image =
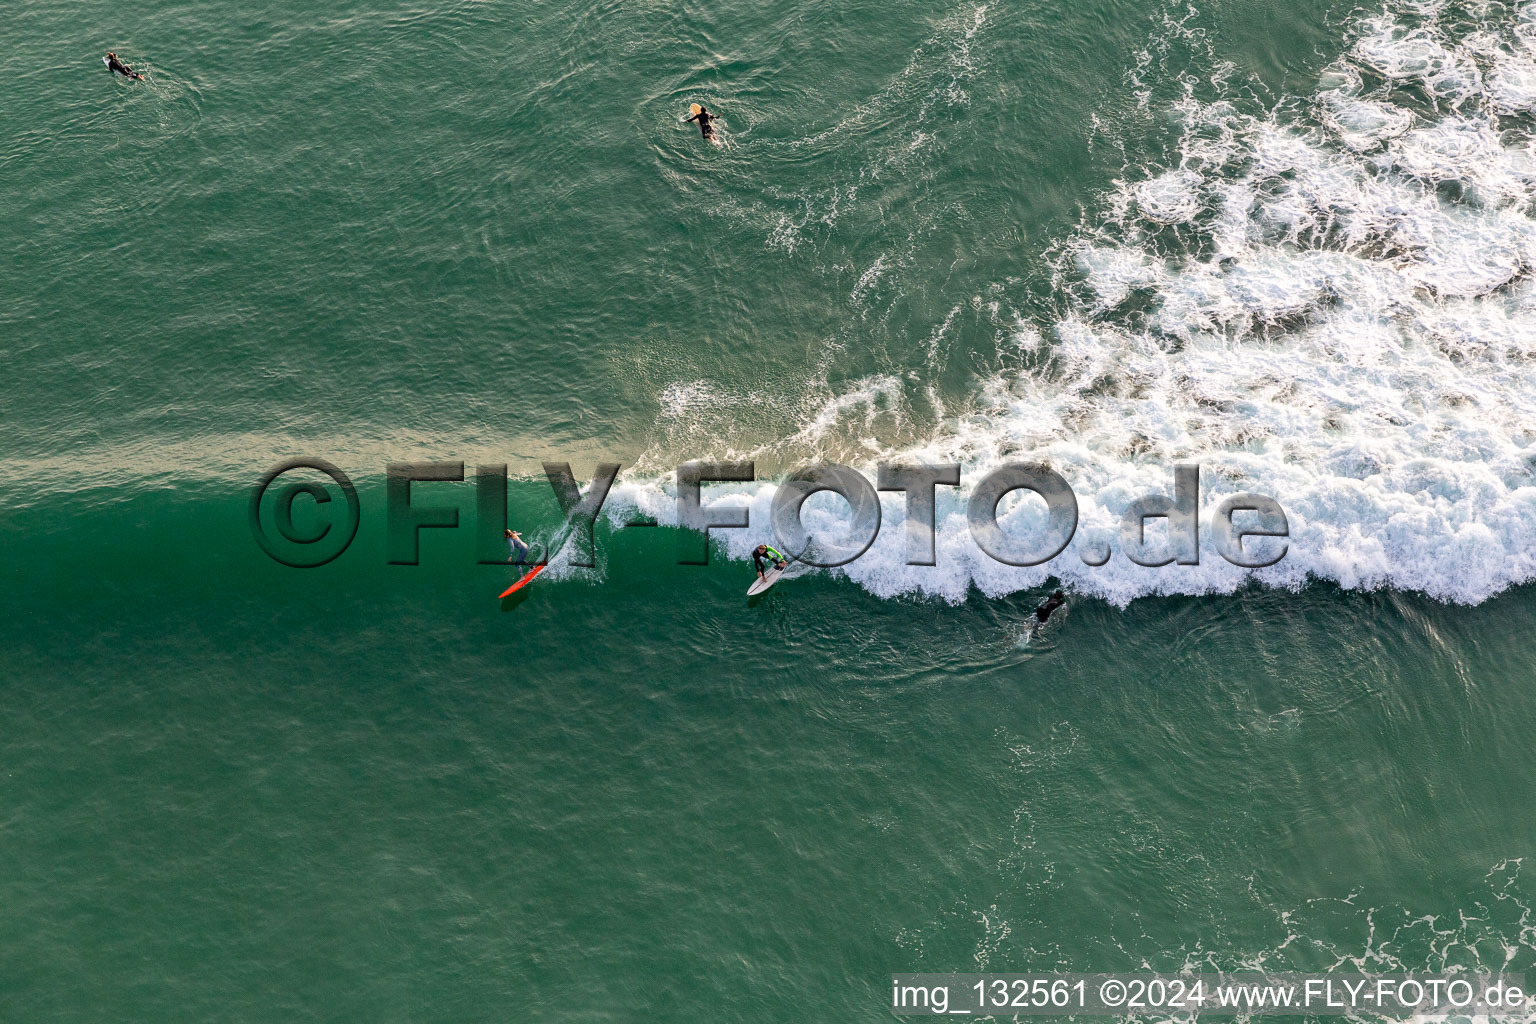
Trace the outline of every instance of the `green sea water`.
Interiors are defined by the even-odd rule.
[[[914,449],[996,413],[981,382],[1033,363],[1016,338],[1087,310],[1061,272],[1073,238],[1101,238],[1117,183],[1178,165],[1197,135],[1175,116],[1190,101],[1264,111],[1306,108],[1369,14],[1331,3],[550,3],[121,5],[21,0],[7,21],[10,88],[0,95],[3,411],[0,529],[7,553],[0,644],[0,1021],[855,1021],[884,1019],[894,971],[1367,970],[1536,969],[1535,852],[1536,593],[1499,583],[1460,603],[1400,575],[1145,593],[1129,601],[1084,586],[1042,633],[1025,626],[1048,583],[962,585],[960,600],[834,573],[802,573],[749,603],[750,567],[719,547],[708,567],[677,565],[674,530],[598,524],[596,569],[556,568],[515,601],[496,601],[512,572],[476,561],[472,484],[419,484],[417,501],[460,506],[462,528],[424,532],[419,566],[386,565],[384,464],[415,459],[509,464],[512,524],[546,537],[559,519],[540,461],[622,462],[627,479],[654,477],[684,458],[855,459]],[[293,455],[327,458],[358,482],[363,524],[345,554],[311,571],[278,565],[250,537],[246,500],[263,471]],[[1432,11],[1433,26],[1518,23],[1514,7]],[[1132,239],[1202,254],[1206,237],[1175,221]],[[720,147],[679,121],[693,101],[720,113]],[[109,77],[99,58],[109,48],[149,75],[143,84]],[[1438,546],[1432,533],[1396,549],[1399,567]],[[1133,298],[1111,320],[1124,333],[1143,324]],[[1509,355],[1516,390],[1531,391],[1528,366]],[[1284,313],[1259,334],[1298,331]]]

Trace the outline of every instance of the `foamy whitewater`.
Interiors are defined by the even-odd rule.
[[[1356,24],[1348,54],[1323,74],[1312,97],[1260,107],[1240,96],[1185,99],[1175,106],[1182,137],[1171,165],[1130,168],[1087,225],[1059,246],[1058,285],[1070,303],[1057,323],[1017,323],[1015,366],[980,384],[973,412],[949,421],[926,443],[872,456],[862,470],[898,459],[963,464],[962,489],[940,488],[937,567],[905,566],[902,495],[883,495],[884,524],[871,551],[838,571],[877,595],[998,596],[1060,578],[1072,589],[1123,604],[1141,595],[1228,592],[1250,581],[1297,588],[1314,576],[1350,588],[1396,587],[1469,604],[1536,576],[1536,297],[1529,272],[1536,263],[1536,149],[1536,6],[1488,9],[1484,23],[1443,22],[1433,6],[1385,13]],[[998,564],[976,548],[964,518],[964,496],[989,468],[1014,459],[1045,461],[1069,480],[1079,501],[1079,527],[1074,541],[1050,563],[1026,569]],[[1120,552],[1118,521],[1132,500],[1171,490],[1175,463],[1201,465],[1201,565],[1140,568]],[[1207,525],[1220,499],[1245,490],[1275,497],[1289,516],[1287,556],[1267,570],[1239,570],[1217,555]],[[752,527],[714,533],[734,558],[771,537],[772,486],[709,485],[706,500],[750,505]],[[808,420],[800,434],[858,430],[899,384],[891,376],[835,398]],[[666,481],[618,488],[614,501],[675,522],[674,490]],[[1039,536],[1044,503],[1022,493],[999,511],[1008,534]],[[846,504],[825,494],[807,504],[806,526],[832,539]],[[1102,568],[1085,565],[1082,553],[1108,540],[1116,555]],[[674,389],[669,414],[686,416],[689,393]]]

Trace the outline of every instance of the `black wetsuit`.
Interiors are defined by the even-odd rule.
[[[714,131],[711,123],[714,116],[701,107],[698,114],[691,115],[687,120],[691,121],[697,120],[701,129],[702,137],[707,140],[712,140],[714,137]]]
[[[782,555],[774,549],[766,545],[761,545],[753,551],[753,559],[756,570],[759,575],[763,575],[763,562],[771,553],[773,562],[776,567],[783,560]]]
[[[120,74],[128,78],[139,80],[143,79],[143,75],[135,72],[115,56],[109,56],[107,60],[107,65],[110,71]]]
[[[1046,622],[1052,613],[1066,602],[1063,592],[1057,591],[1050,596],[1047,601],[1036,609],[1035,613],[1037,620],[1041,623]]]

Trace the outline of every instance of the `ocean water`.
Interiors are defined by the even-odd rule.
[[[1536,969],[1536,753],[1536,590],[1536,5],[1391,0],[1383,6],[1230,2],[545,4],[118,5],[21,0],[8,22],[9,89],[0,97],[0,221],[5,253],[0,521],[7,551],[0,645],[0,1021],[879,1021],[893,971],[1365,970]],[[959,461],[966,483],[1016,457],[1049,461],[1075,488],[1081,527],[1061,557],[1032,569],[992,563],[968,540],[962,491],[940,497],[936,567],[905,566],[898,496],[870,553],[838,571],[796,569],[760,601],[743,597],[779,474],[803,462]],[[415,501],[460,508],[460,529],[422,531],[419,566],[387,564],[385,464],[438,459],[510,467],[509,522],[545,542],[561,522],[541,462],[622,463],[589,569],[562,554],[533,587],[503,603],[508,567],[478,563],[474,483],[419,483]],[[1200,464],[1203,509],[1240,490],[1272,494],[1291,525],[1287,555],[1271,569],[1083,562],[1134,499],[1169,489],[1175,463]],[[252,538],[246,502],[264,471],[291,457],[326,458],[356,482],[362,523],[346,551],[314,570],[279,565]],[[750,529],[717,532],[710,566],[679,565],[672,467],[690,458],[754,460],[761,480],[709,490],[752,511]],[[1058,584],[1072,599],[1043,631],[1028,629],[1031,609]],[[719,146],[680,120],[695,101],[720,115]],[[817,497],[806,520],[830,537],[842,506]],[[1004,505],[1009,531],[1038,528],[1042,507]],[[99,64],[110,48],[148,76],[128,83]],[[305,502],[296,519],[306,531],[344,506]]]

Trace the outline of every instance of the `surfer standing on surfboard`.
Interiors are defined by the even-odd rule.
[[[701,129],[702,138],[707,141],[716,141],[712,121],[715,117],[701,105],[696,103],[690,105],[690,116],[684,121],[697,121]]]
[[[111,72],[120,74],[126,78],[143,81],[145,76],[134,71],[117,57],[116,53],[109,51],[104,58],[104,62]]]
[[[783,555],[775,549],[763,543],[753,550],[753,558],[758,578],[764,579],[763,564],[764,559],[771,556],[776,569],[783,569],[787,563]]]
[[[511,564],[516,557],[516,564],[520,566],[525,564],[525,559],[530,547],[521,538],[520,534],[516,531],[507,528],[505,535],[509,545],[509,556],[507,560]]]

